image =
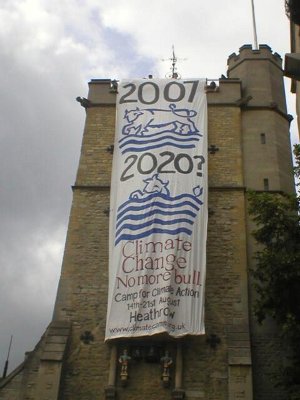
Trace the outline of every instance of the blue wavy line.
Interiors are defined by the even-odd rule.
[[[171,136],[164,136],[163,138],[151,139],[148,140],[148,138],[142,137],[140,138],[142,139],[132,139],[124,142],[123,144],[119,145],[119,148],[122,148],[130,144],[136,144],[143,145],[149,143],[151,143],[160,142],[167,139],[174,140],[174,142],[184,142],[199,141],[199,138],[194,137],[184,138],[175,138]]]
[[[134,235],[130,234],[124,234],[117,238],[116,237],[115,245],[117,245],[120,241],[125,240],[140,239],[148,236],[155,233],[164,233],[172,235],[177,235],[180,233],[185,233],[191,236],[192,232],[192,231],[186,228],[182,227],[174,230],[163,229],[157,228],[153,228],[148,231],[142,232],[139,234]]]
[[[198,215],[197,214],[193,212],[188,210],[176,211],[167,211],[156,209],[149,211],[151,212],[140,214],[136,214],[128,215],[118,221],[116,225],[116,228],[126,220],[137,221],[145,219],[153,215],[163,215],[167,216],[184,215],[188,215],[194,218]]]
[[[144,228],[155,224],[162,225],[173,225],[179,223],[186,223],[192,225],[194,224],[194,221],[188,220],[190,219],[180,218],[173,220],[164,221],[164,220],[154,218],[153,220],[145,222],[141,224],[135,224],[137,225],[129,224],[125,224],[119,228],[115,235],[116,237],[120,235],[121,232],[125,229],[131,230],[134,231],[139,230]]]
[[[158,197],[159,198],[163,199],[164,201],[173,202],[187,198],[192,200],[199,204],[200,205],[204,204],[203,203],[200,199],[193,195],[188,193],[184,194],[181,194],[174,197],[170,197],[169,195],[163,193],[155,192],[156,193],[151,193],[142,198],[135,198],[133,199],[131,198],[124,203],[119,206],[118,208],[118,212],[129,204],[135,203],[139,204],[140,203],[145,204],[146,202]]]
[[[172,209],[177,208],[183,206],[189,206],[193,208],[198,211],[199,211],[200,207],[198,207],[192,203],[187,201],[185,201],[178,204],[173,204],[171,205],[159,202],[154,202],[150,204],[142,205],[138,207],[132,206],[127,208],[121,212],[120,211],[117,215],[117,220],[118,220],[130,211],[136,211],[145,210],[148,208],[156,207],[160,207],[166,209]]]
[[[160,148],[164,146],[169,146],[178,148],[182,149],[195,148],[195,145],[177,145],[173,143],[169,142],[164,142],[166,143],[161,143],[160,145],[141,147],[133,147],[127,148],[121,152],[121,154],[125,154],[127,152],[139,152],[153,149],[158,148]]]
[[[167,132],[169,131],[167,130],[164,132],[155,133],[153,134],[144,136],[132,135],[127,135],[123,137],[123,138],[119,140],[119,143],[121,143],[129,138],[135,138],[140,137],[145,139],[146,138],[154,138],[154,137],[163,135],[166,131]],[[172,134],[176,136],[181,137],[185,136],[184,134],[180,134],[176,132],[172,132]],[[190,135],[202,137],[203,135],[199,133],[195,132]]]

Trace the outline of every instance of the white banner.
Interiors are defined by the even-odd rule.
[[[205,90],[205,80],[194,79],[188,80],[145,80],[121,81],[118,87],[116,133],[111,188],[109,286],[106,334],[106,339],[151,335],[166,332],[175,337],[190,334],[195,335],[204,334],[204,302],[207,224],[207,106]]]

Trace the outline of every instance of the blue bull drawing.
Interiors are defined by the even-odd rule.
[[[157,193],[161,193],[170,196],[170,192],[168,188],[169,181],[164,181],[160,179],[158,174],[154,174],[153,176],[142,181],[147,184],[144,186],[143,192],[139,190],[137,190],[130,194],[130,198],[133,199],[143,198],[148,196],[150,194]]]
[[[165,132],[171,132],[183,135],[195,134],[199,132],[192,118],[197,115],[197,111],[186,109],[176,109],[176,104],[170,104],[168,109],[140,109],[137,107],[134,109],[125,111],[124,118],[128,123],[123,126],[122,133],[124,135],[144,136],[145,135],[157,134]]]

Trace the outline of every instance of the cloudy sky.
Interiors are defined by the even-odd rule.
[[[87,95],[87,83],[92,78],[113,78],[142,77],[152,74],[156,77],[164,77],[169,71],[170,63],[161,60],[170,57],[173,43],[178,57],[186,60],[178,62],[178,69],[183,77],[198,77],[217,78],[226,73],[227,57],[242,45],[253,42],[251,0],[171,0],[0,0],[0,161],[0,209],[1,215],[0,238],[0,371],[2,375],[11,333],[14,337],[11,353],[10,370],[23,360],[24,352],[32,349],[50,321],[58,282],[72,196],[71,186],[74,182],[78,163],[85,113],[74,98]],[[266,43],[282,56],[289,51],[289,22],[284,12],[284,0],[258,0],[256,6],[257,31],[259,43]],[[289,83],[287,79],[287,93],[290,113],[294,115],[294,97],[289,94]],[[293,122],[292,135],[296,141],[296,126]]]

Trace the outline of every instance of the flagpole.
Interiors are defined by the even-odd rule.
[[[258,44],[257,37],[256,22],[255,17],[254,0],[251,0],[252,10],[252,18],[253,24],[254,40],[254,50],[258,50],[259,49]]]
[[[11,335],[9,347],[7,357],[5,364],[2,379],[6,378],[8,367],[10,352],[12,343],[13,335]]]

